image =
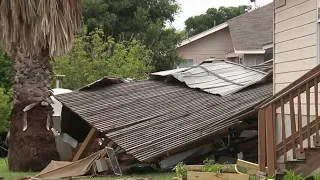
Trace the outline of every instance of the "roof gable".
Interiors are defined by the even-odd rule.
[[[235,51],[246,50],[250,50],[263,49],[263,45],[268,43],[273,42],[273,3],[267,5],[232,19],[228,21],[230,32],[234,46]]]
[[[191,37],[183,41],[178,46],[178,48],[198,40],[223,29],[229,27],[231,36],[235,51],[239,51],[248,50],[252,51],[259,50],[263,50],[263,45],[273,42],[273,3],[267,5],[236,17],[224,23],[214,27],[208,30]]]
[[[182,43],[177,46],[179,47],[183,46],[200,39],[211,34],[221,30],[228,27],[228,23],[224,23],[222,24],[221,24],[205,31],[203,32],[193,36],[181,42]]]

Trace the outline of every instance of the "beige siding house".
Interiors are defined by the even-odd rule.
[[[259,141],[259,171],[266,172],[268,176],[272,176],[278,172],[289,169],[305,177],[309,175],[320,167],[320,115],[319,107],[320,88],[319,84],[320,80],[320,19],[320,0],[274,0],[273,43],[273,51],[274,55],[273,66],[273,84],[274,96],[269,99],[259,107],[259,117],[258,124],[259,133],[258,137]],[[263,172],[258,175],[266,175]]]
[[[229,27],[220,30],[214,33],[210,34],[205,37],[187,44],[178,48],[178,53],[186,60],[192,60],[194,63],[203,61],[211,57],[219,58],[223,59],[226,58],[226,52],[230,52],[233,51],[233,47],[232,40],[230,34]]]
[[[318,50],[317,45],[318,37],[317,39],[318,17],[317,11],[318,9],[317,0],[277,0],[279,4],[276,4],[274,26],[275,26],[274,35],[274,67],[274,93],[278,92],[292,82],[313,68],[318,64],[317,55]]]
[[[252,11],[232,19],[227,22],[201,33],[187,39],[180,44],[177,49],[178,52],[186,61],[179,67],[188,66],[192,64],[201,62],[209,58],[218,58],[231,60],[249,66],[255,65],[270,59],[271,56],[266,56],[266,49],[262,48],[267,44],[272,44],[273,40],[273,4],[270,4]],[[269,59],[265,58],[269,57]]]
[[[275,0],[274,17],[274,93],[276,93],[283,89],[291,83],[296,80],[319,64],[319,51],[320,47],[319,42],[319,25],[318,14],[319,0]],[[281,113],[280,109],[277,109],[276,130],[276,142],[279,143],[282,139],[282,118],[280,114]],[[301,104],[302,124],[305,127],[307,123],[307,110],[306,95],[305,93],[301,95]],[[311,103],[310,110],[311,120],[315,120],[314,94],[313,87],[310,94]],[[291,119],[290,116],[290,108],[289,103],[284,105],[284,116],[286,124],[290,124]],[[295,101],[296,124],[298,124],[298,118],[297,114],[298,110],[297,101],[297,97],[293,100]],[[294,160],[292,150],[288,152],[287,160]],[[286,125],[285,130],[287,135],[291,135],[291,127]],[[283,156],[277,160],[280,164],[284,161]],[[307,145],[307,141],[304,141],[305,148]]]

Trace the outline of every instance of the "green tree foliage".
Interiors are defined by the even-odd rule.
[[[104,34],[102,29],[97,29],[88,35],[87,36],[86,29],[83,36],[76,38],[74,44],[72,51],[68,55],[58,58],[53,61],[54,72],[57,74],[62,74],[67,76],[64,79],[64,88],[75,89],[81,87],[98,79],[104,76],[113,77],[118,77],[139,79],[143,79],[147,77],[147,74],[151,72],[153,68],[151,62],[152,52],[149,50],[137,40],[128,41],[124,41],[120,43],[117,43],[111,38],[104,39]]]
[[[0,88],[0,133],[6,132],[8,129],[8,124],[11,110],[12,106],[11,101],[11,91],[8,91],[4,88]]]
[[[179,12],[179,6],[175,0],[84,0],[84,21],[88,28],[88,32],[93,31],[96,27],[101,27],[107,36],[111,36],[114,37],[116,42],[127,41],[134,39],[138,40],[153,52],[153,65],[155,71],[166,70],[171,68],[181,61],[181,59],[175,50],[178,43],[182,41],[183,35],[172,28],[165,28],[166,23],[174,21],[174,16]]]
[[[218,8],[210,8],[205,12],[207,13],[188,18],[185,22],[186,28],[185,28],[188,33],[189,37],[197,34],[207,30],[215,26],[214,25],[214,24],[218,25],[223,23],[231,19],[247,12],[252,8],[251,6],[241,5],[243,6],[233,7],[226,7],[222,6]]]
[[[8,126],[9,118],[12,106],[11,101],[11,93],[10,88],[12,87],[13,81],[14,72],[12,69],[13,61],[6,55],[2,49],[0,49],[0,133],[6,132],[8,130]]]
[[[9,90],[11,87],[13,83],[13,81],[14,71],[12,69],[13,61],[6,55],[2,49],[0,49],[0,87],[5,88],[7,90]]]

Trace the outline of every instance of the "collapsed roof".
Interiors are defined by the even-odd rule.
[[[109,83],[105,87],[101,84],[97,87],[92,88],[88,87],[83,90],[55,96],[62,104],[99,131],[103,133],[120,147],[140,161],[148,161],[172,151],[211,136],[223,129],[227,128],[238,122],[240,117],[244,115],[255,111],[256,106],[266,99],[272,96],[272,83],[258,83],[227,96],[212,95],[212,94],[190,88],[179,82],[166,82],[162,80],[145,80],[141,81],[131,82],[116,84]],[[104,82],[112,82],[105,78]]]

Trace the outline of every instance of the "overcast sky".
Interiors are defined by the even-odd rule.
[[[184,23],[189,17],[205,13],[207,9],[213,7],[228,6],[249,5],[254,5],[252,4],[251,4],[250,0],[178,0],[178,2],[181,6],[181,11],[179,15],[177,15],[175,22],[171,25],[178,29],[183,29],[184,27]],[[272,0],[256,0],[258,6],[262,6],[272,2]]]

